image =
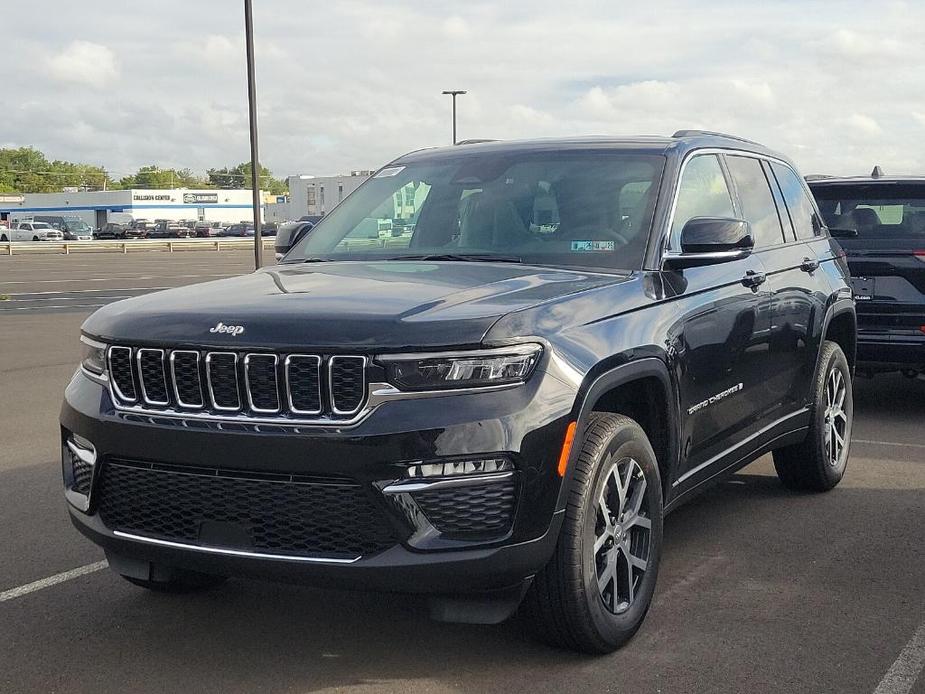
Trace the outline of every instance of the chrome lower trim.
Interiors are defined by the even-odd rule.
[[[109,381],[108,372],[101,374],[97,374],[87,369],[81,365],[80,370],[83,375],[95,382],[108,387],[109,385]]]
[[[350,559],[345,559],[314,557],[306,557],[255,552],[208,546],[203,546],[164,540],[137,535],[120,531],[112,531],[116,537],[139,542],[177,549],[187,550],[219,555],[260,559],[280,560],[307,563],[334,564],[352,564],[359,560],[361,556]]]
[[[70,438],[66,443],[69,450],[80,460],[91,467],[95,465],[96,461],[96,454],[95,450],[88,450],[77,446]]]
[[[413,493],[435,489],[472,486],[502,482],[512,479],[514,475],[513,471],[475,475],[462,475],[455,477],[434,478],[428,481],[416,478],[412,481],[406,480],[388,485],[381,492],[385,494]]]

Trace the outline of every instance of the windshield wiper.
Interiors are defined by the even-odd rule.
[[[511,256],[492,254],[422,254],[418,255],[405,255],[388,258],[388,260],[434,261],[469,262],[492,262],[523,263],[523,258],[516,256]]]

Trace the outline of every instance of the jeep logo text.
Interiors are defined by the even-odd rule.
[[[244,333],[245,329],[243,326],[237,325],[226,325],[220,322],[209,330],[210,333],[229,334],[233,336],[237,336]]]

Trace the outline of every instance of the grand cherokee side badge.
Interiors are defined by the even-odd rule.
[[[243,326],[237,325],[226,325],[220,321],[208,331],[211,333],[218,333],[229,334],[233,336],[237,336],[244,333],[245,329]]]

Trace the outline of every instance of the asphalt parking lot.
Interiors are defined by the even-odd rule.
[[[355,594],[237,580],[206,594],[173,596],[152,594],[131,586],[100,565],[103,554],[70,527],[61,490],[57,419],[62,390],[76,367],[79,323],[97,306],[126,296],[250,271],[253,259],[249,252],[199,252],[0,257],[0,341],[0,692],[271,691],[275,692],[333,690],[424,692],[462,691],[735,692],[861,692],[925,694],[925,676],[915,678],[925,662],[925,382],[891,377],[857,381],[854,440],[846,479],[834,492],[819,496],[792,494],[779,486],[767,456],[667,519],[664,557],[652,610],[637,638],[612,656],[592,658],[554,650],[525,639],[516,620],[493,628],[431,623],[421,605],[393,596]]]

